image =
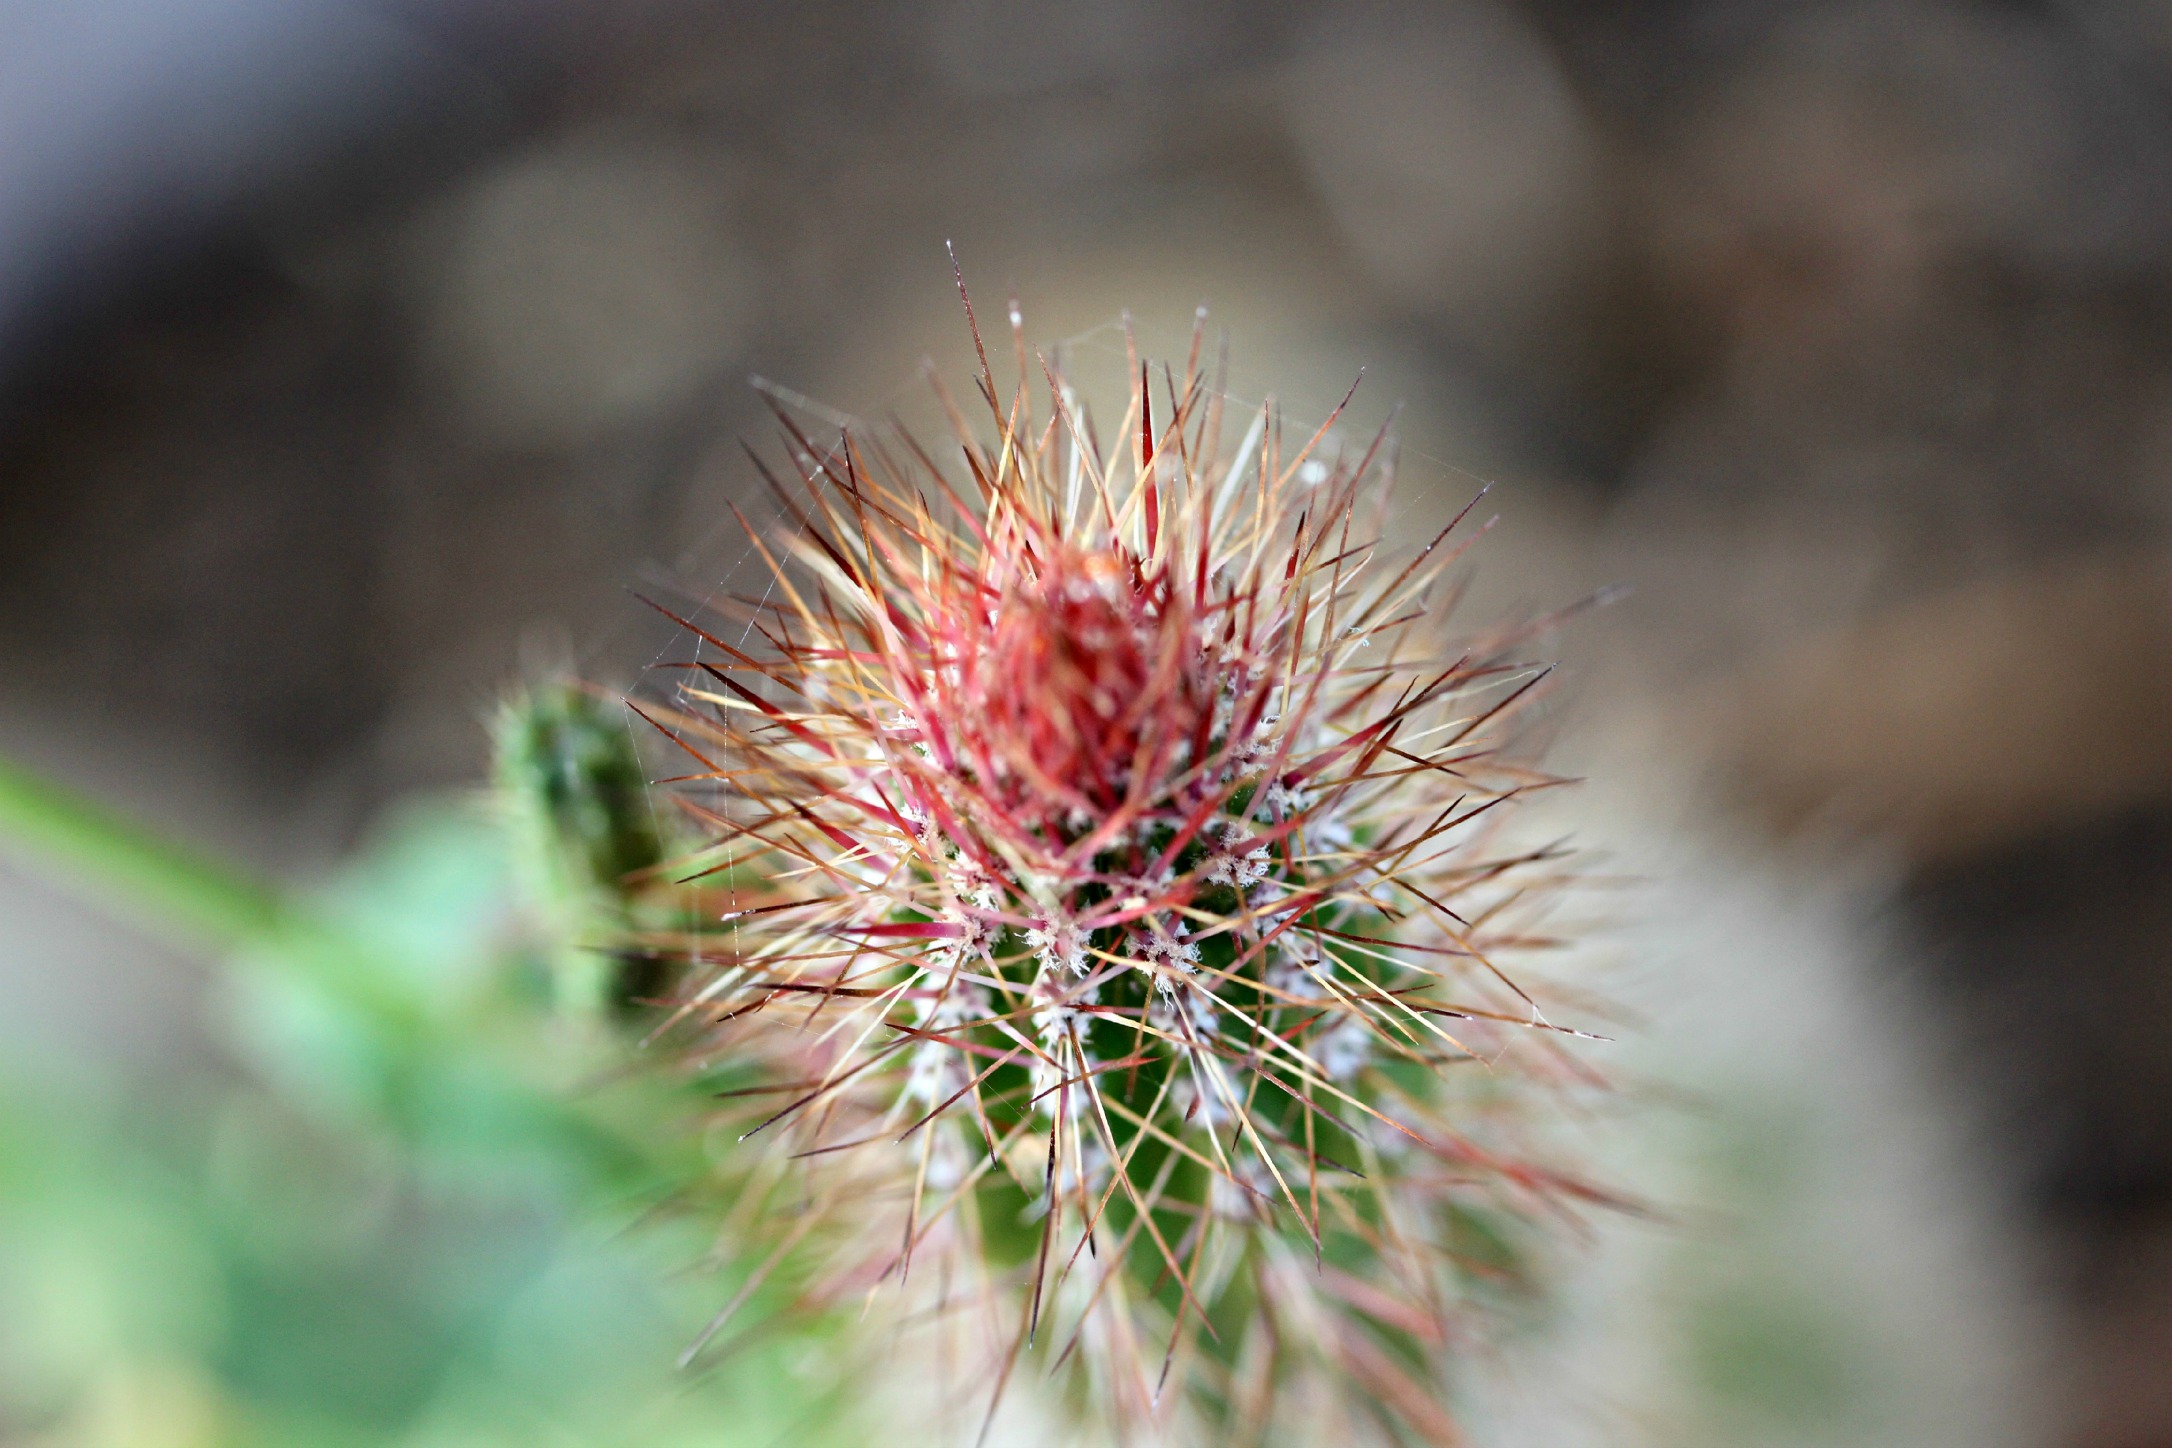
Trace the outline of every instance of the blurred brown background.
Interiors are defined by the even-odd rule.
[[[952,237],[989,312],[1015,286],[1035,336],[1107,341],[1119,308],[1179,334],[1201,300],[1230,332],[1243,396],[1275,388],[1297,417],[1322,415],[1362,364],[1372,415],[1404,399],[1411,474],[1447,505],[1490,477],[1506,522],[1481,567],[1489,599],[1521,607],[1624,581],[1637,595],[1568,641],[1587,732],[1634,718],[1693,764],[1715,804],[1776,850],[1884,848],[1899,862],[1893,918],[1943,1034],[1920,1046],[1966,1087],[1955,1125],[2003,1165],[1984,1181],[2030,1242],[2064,1335],[2060,1445],[2172,1445],[2172,6],[2131,1],[1229,4],[1181,0],[495,4],[477,0],[17,0],[0,17],[0,744],[189,833],[296,872],[335,856],[387,799],[477,777],[483,708],[526,659],[558,653],[628,683],[664,641],[625,590],[659,576],[702,591],[738,559],[723,504],[749,481],[736,439],[763,433],[749,372],[872,414],[962,342],[942,243]],[[107,940],[27,881],[8,877],[0,1032],[13,1050],[188,1052],[187,967]]]

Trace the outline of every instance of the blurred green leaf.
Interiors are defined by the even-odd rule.
[[[611,1445],[752,1447],[849,1442],[843,1405],[818,1366],[837,1325],[790,1313],[785,1282],[753,1295],[735,1349],[699,1375],[676,1371],[676,1355],[745,1278],[741,1263],[713,1262],[716,1174],[701,1145],[702,1087],[661,1070],[627,1069],[630,1045],[602,1022],[554,1007],[550,963],[589,922],[520,890],[520,827],[469,802],[401,811],[339,876],[304,896],[278,890],[136,827],[71,792],[0,764],[0,832],[103,906],[231,949],[227,980],[236,1040],[261,1075],[163,1084],[147,1098],[115,1083],[0,1082],[0,1418],[52,1444]]]

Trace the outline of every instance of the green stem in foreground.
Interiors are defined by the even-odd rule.
[[[154,929],[177,927],[218,951],[269,945],[251,954],[310,974],[313,984],[386,1021],[405,1021],[415,1016],[414,1004],[391,985],[373,951],[271,884],[124,817],[81,792],[0,756],[0,845],[14,844],[17,857],[54,875],[92,903]]]

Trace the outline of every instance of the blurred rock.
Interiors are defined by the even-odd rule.
[[[1962,1057],[1991,1111],[1993,1128],[2020,1167],[2034,1205],[2052,1225],[2079,1281],[2099,1284],[2117,1277],[2120,1253],[2103,1250],[2144,1230],[2172,1227],[2172,1120],[2162,1107],[2172,1096],[2172,1056],[2162,1048],[2162,1023],[2172,1012],[2172,806],[2130,808],[2107,821],[2045,827],[2019,840],[1918,869],[1905,899],[1932,974],[1953,992]]]
[[[1284,113],[1309,177],[1323,195],[1352,254],[1400,308],[1433,317],[1511,352],[1536,345],[1525,333],[1555,317],[1566,293],[1592,264],[1607,221],[1600,144],[1543,40],[1513,11],[1481,0],[1434,7],[1321,13],[1299,41],[1285,81]]]
[[[413,283],[420,296],[427,365],[475,430],[488,441],[531,449],[580,442],[605,429],[659,416],[708,382],[738,353],[755,310],[758,282],[735,240],[735,165],[722,150],[628,127],[604,127],[573,135],[491,168],[441,203],[418,228]]]
[[[1733,687],[1716,707],[1716,752],[1732,765],[1747,796],[1781,834],[1812,825],[1833,833],[1870,833],[1898,839],[1910,860],[1925,867],[2172,800],[2172,561],[2147,555],[2091,559],[2001,577],[1897,606],[1861,624],[1807,641]]]
[[[938,0],[920,13],[921,32],[936,74],[967,94],[1022,95],[1069,86],[1154,83],[1226,62],[1226,50],[1240,29],[1237,12],[1208,0],[1112,0],[1091,6],[1056,0]]]

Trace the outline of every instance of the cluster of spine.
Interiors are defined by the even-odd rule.
[[[1515,636],[1452,647],[1433,599],[1456,526],[1398,558],[1380,540],[1391,448],[1288,447],[1271,407],[1224,427],[1222,391],[1193,350],[1182,371],[1131,364],[1128,412],[1103,434],[1061,372],[1029,353],[1013,306],[1019,380],[1006,400],[981,351],[979,429],[939,390],[956,431],[953,469],[896,429],[816,441],[780,412],[791,470],[769,478],[785,510],[767,586],[722,624],[681,620],[701,641],[672,699],[639,706],[694,762],[677,795],[712,843],[682,868],[719,918],[673,945],[692,963],[672,1021],[699,1061],[735,1084],[719,1100],[737,1153],[765,1152],[737,1224],[826,1300],[892,1299],[903,1318],[942,1325],[957,1387],[997,1400],[1026,1364],[1057,1373],[1089,1411],[1126,1429],[1212,1423],[1217,1442],[1267,1441],[1327,1432],[1454,1442],[1444,1386],[1472,1301],[1518,1276],[1522,1225],[1598,1195],[1523,1152],[1522,1123],[1556,1085],[1586,1078],[1571,1041],[1512,977],[1511,960],[1547,946],[1535,921],[1561,875],[1558,849],[1517,846],[1501,806],[1552,781],[1517,763],[1505,745],[1542,672],[1510,658]]]

